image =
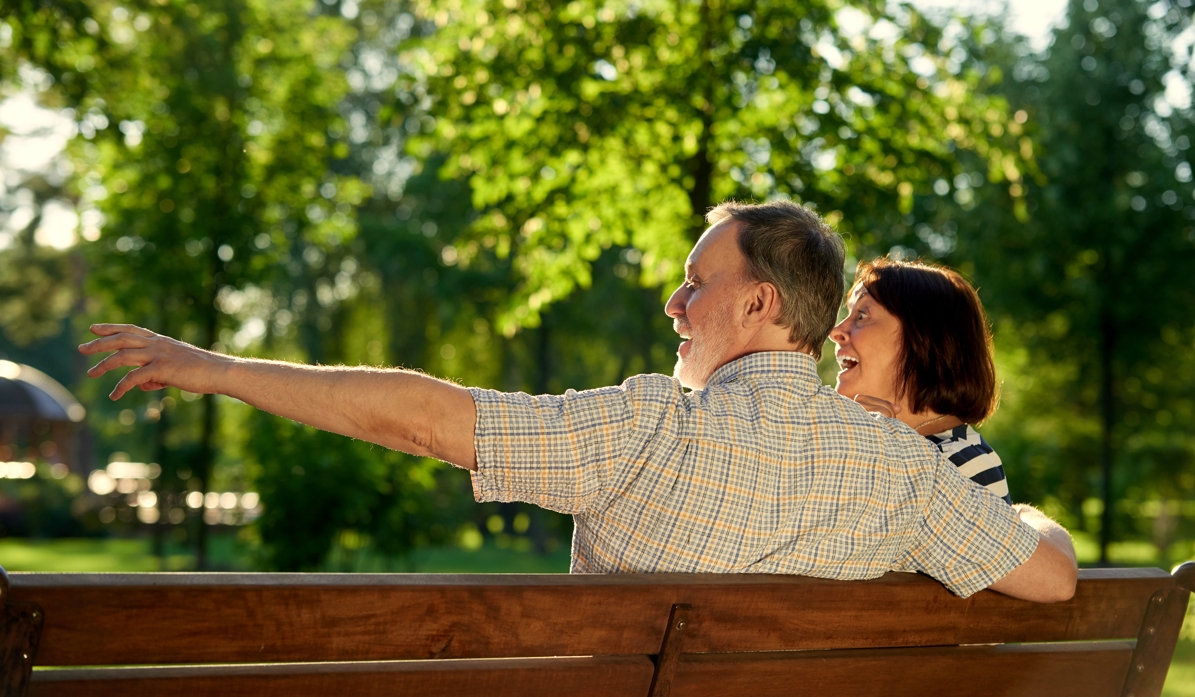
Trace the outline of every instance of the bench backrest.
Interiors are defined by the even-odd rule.
[[[1053,605],[1033,604],[985,590],[963,601],[929,578],[901,573],[862,583],[763,575],[620,575],[614,576],[363,574],[86,574],[12,573],[5,594],[4,670],[11,694],[21,694],[30,665],[61,668],[35,671],[27,686],[29,695],[65,695],[123,691],[130,694],[368,694],[615,695],[795,694],[925,694],[928,686],[950,684],[952,694],[1159,695],[1195,578],[1195,564],[1186,564],[1172,576],[1158,569],[1083,570],[1074,599]]]

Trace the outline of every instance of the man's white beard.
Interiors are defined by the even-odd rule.
[[[674,377],[678,379],[684,387],[695,390],[704,389],[713,373],[723,364],[733,342],[731,329],[733,325],[732,301],[728,300],[724,305],[716,308],[710,315],[709,324],[699,331],[688,325],[687,318],[683,321],[677,320],[678,329],[687,329],[691,339],[687,358],[679,356],[674,369]]]

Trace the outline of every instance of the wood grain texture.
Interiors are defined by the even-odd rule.
[[[661,648],[655,658],[655,670],[648,697],[669,697],[673,678],[683,652],[685,633],[688,628],[691,605],[675,605],[672,609]]]
[[[0,605],[0,697],[19,697],[23,695],[31,675],[38,648],[42,616],[41,608],[31,603],[9,603]]]
[[[799,577],[752,575],[426,575],[280,574],[10,574],[12,600],[40,603],[46,614],[38,666],[277,662],[657,654],[672,605],[692,604],[685,652],[760,651],[1136,638],[1149,596],[1174,586],[1174,578],[1157,569],[1082,570],[1074,600],[1044,606],[984,591],[964,601],[931,579],[913,574],[889,574],[877,580],[848,582]]]
[[[8,576],[4,569],[0,566],[0,697],[23,697],[30,679],[38,648],[44,615],[40,607],[32,603],[15,603],[10,600]]]
[[[1132,653],[1130,642],[1071,643],[1067,644],[950,647],[907,649],[786,652],[782,653],[689,655],[683,658],[672,686],[672,697],[720,697],[724,695],[751,695],[755,697],[796,697],[800,695],[846,697],[925,697],[1116,697]]]
[[[1169,590],[1159,591],[1152,597],[1142,623],[1129,670],[1122,691],[1123,697],[1160,697],[1185,616],[1190,594],[1184,587],[1176,586]]]
[[[562,693],[575,697],[642,697],[647,694],[654,666],[647,657],[598,657],[533,659],[412,661],[408,662],[168,667],[164,668],[73,669],[36,672],[28,697],[93,697],[97,695],[136,695],[140,697],[193,697],[213,695],[224,697],[286,697],[313,695],[337,695],[345,697],[392,697],[398,695],[417,695],[421,697],[457,697],[461,695],[483,695],[487,697],[537,697]]]

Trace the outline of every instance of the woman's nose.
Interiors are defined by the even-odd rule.
[[[839,345],[843,344],[847,339],[845,327],[849,320],[848,318],[834,326],[830,333],[829,338],[835,343]]]

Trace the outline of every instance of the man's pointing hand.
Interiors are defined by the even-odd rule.
[[[133,325],[121,324],[95,324],[90,330],[100,337],[78,348],[85,355],[113,352],[87,372],[93,378],[120,367],[132,367],[109,395],[115,401],[135,387],[146,391],[174,387],[190,392],[228,395],[260,409],[320,429],[360,439],[419,456],[432,456],[468,469],[476,469],[475,435],[476,405],[468,389],[414,372],[363,367],[321,367],[227,356],[202,349]]]
[[[210,393],[218,391],[217,384],[220,377],[231,363],[229,358],[153,332],[143,328],[127,324],[95,324],[90,327],[91,331],[100,337],[79,347],[80,354],[89,355],[115,351],[89,370],[88,375],[94,378],[120,367],[134,367],[119,382],[110,394],[111,400],[117,400],[136,386],[144,391],[155,390],[169,386],[195,393]]]

